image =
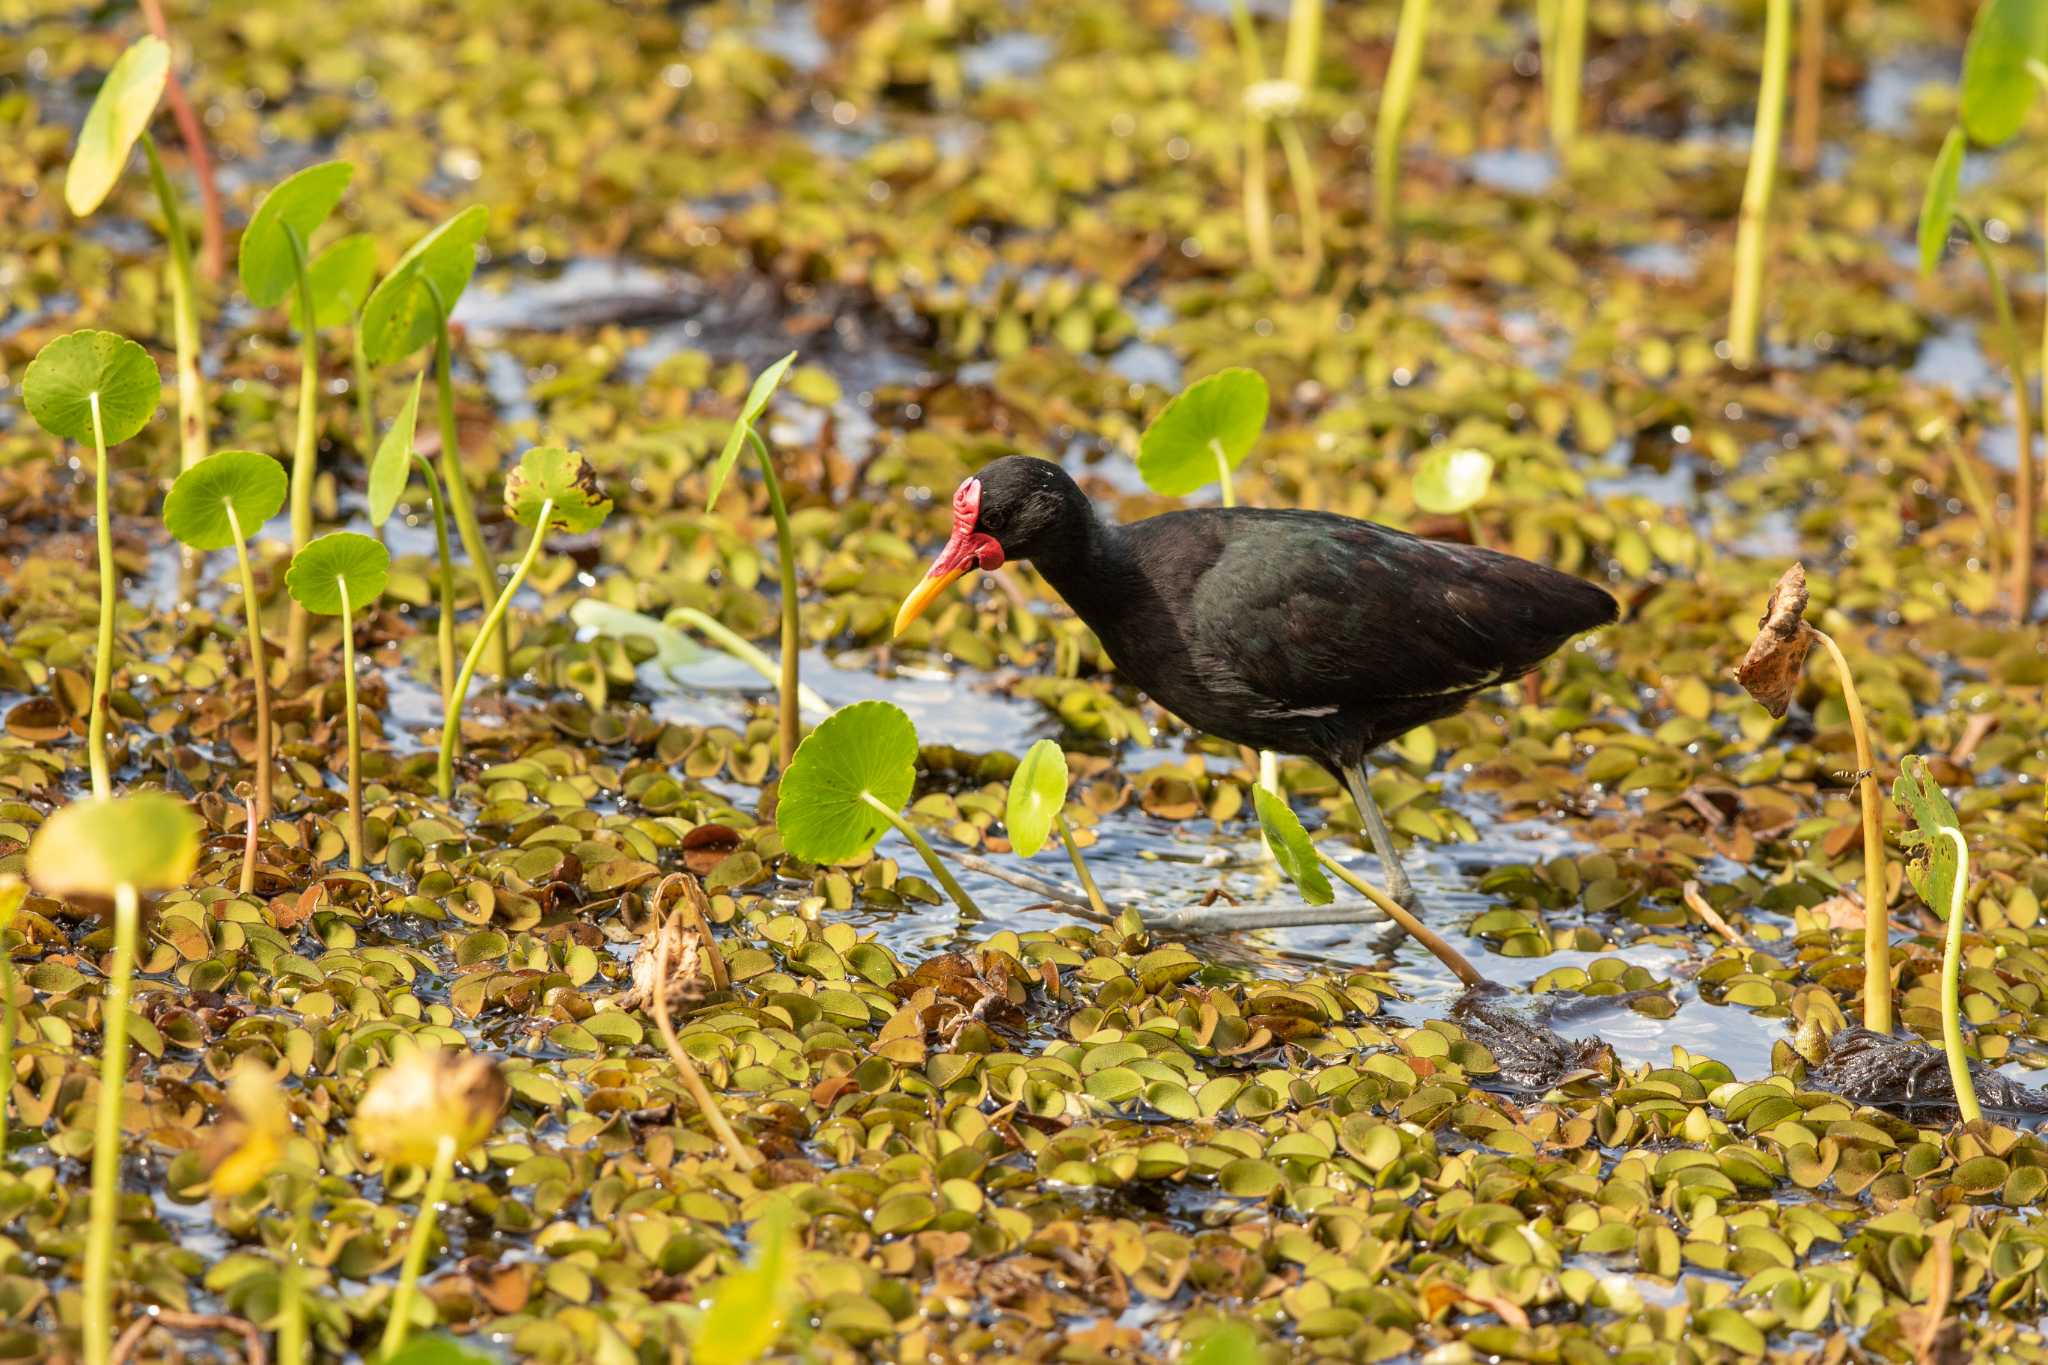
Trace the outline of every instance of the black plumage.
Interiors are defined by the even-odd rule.
[[[1529,672],[1575,636],[1616,620],[1616,602],[1604,589],[1571,575],[1489,549],[1429,540],[1359,519],[1312,511],[1208,507],[1172,512],[1127,524],[1107,522],[1064,470],[1046,460],[1007,456],[988,465],[955,496],[955,534],[931,574],[906,604],[899,628],[952,579],[972,568],[1027,559],[1097,635],[1120,674],[1186,723],[1230,741],[1315,759],[1350,788],[1398,891],[1406,886],[1364,783],[1364,762],[1372,749],[1420,724],[1456,713],[1478,692]]]

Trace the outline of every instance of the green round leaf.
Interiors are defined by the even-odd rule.
[[[239,271],[245,294],[260,307],[274,307],[293,291],[299,269],[298,255],[304,253],[310,268],[311,236],[333,212],[353,175],[353,164],[338,160],[313,165],[291,175],[270,190],[257,207],[240,240]]]
[[[1966,146],[1963,131],[1960,127],[1949,130],[1933,165],[1925,189],[1917,230],[1920,270],[1923,276],[1931,275],[1941,259],[1953,221],[1961,171]]]
[[[311,541],[293,558],[285,577],[290,595],[311,613],[340,616],[344,610],[342,584],[346,584],[348,610],[358,610],[379,598],[388,578],[389,556],[383,545],[371,537],[351,532],[334,532]]]
[[[2011,139],[2019,130],[2040,86],[2028,67],[2029,60],[2048,62],[2048,6],[2037,0],[1986,0],[1976,16],[1967,45],[1959,91],[1961,121],[1971,138],[1983,145],[1996,145]]]
[[[1249,1325],[1240,1321],[1224,1321],[1203,1334],[1183,1357],[1184,1365],[1258,1365],[1257,1335]]]
[[[424,377],[418,376],[397,419],[383,436],[370,466],[367,483],[368,515],[372,526],[380,526],[389,520],[410,479],[419,399]]]
[[[376,241],[367,233],[357,233],[336,240],[314,257],[308,268],[308,284],[314,300],[316,330],[344,325],[355,318],[370,290],[376,267]],[[287,297],[291,326],[296,332],[306,330],[295,289]]]
[[[888,702],[866,701],[846,706],[821,723],[800,745],[781,783],[776,822],[788,852],[809,863],[828,864],[848,861],[867,852],[890,826],[888,820],[862,797],[868,795],[893,812],[901,809],[913,790],[918,746],[914,727],[905,712]]]
[[[708,479],[707,511],[715,506],[722,489],[769,400],[798,353],[794,350],[763,370],[755,379]]]
[[[1219,478],[1223,463],[1233,470],[1243,461],[1263,431],[1269,407],[1268,387],[1262,376],[1250,369],[1230,367],[1198,381],[1168,403],[1142,436],[1137,468],[1148,487],[1170,497],[1188,494]]]
[[[53,814],[37,831],[27,853],[27,875],[38,889],[49,896],[112,895],[124,883],[140,892],[181,887],[192,875],[198,858],[201,823],[186,801],[163,793],[146,792],[105,801],[82,799]]]
[[[1009,787],[1005,821],[1014,851],[1026,858],[1034,856],[1044,847],[1065,801],[1070,779],[1064,753],[1055,741],[1042,738],[1029,749],[1020,763]]]
[[[1432,514],[1452,515],[1464,512],[1477,504],[1487,492],[1494,470],[1494,459],[1478,449],[1436,449],[1430,450],[1418,463],[1413,478],[1413,497],[1419,509]]]
[[[406,252],[365,303],[361,322],[364,353],[372,363],[383,364],[406,357],[433,340],[444,319],[441,310],[451,312],[476,269],[476,247],[489,225],[489,211],[475,204],[435,228]]]
[[[103,438],[110,447],[138,434],[154,414],[161,397],[161,375],[146,349],[110,331],[80,330],[56,338],[43,346],[22,377],[23,402],[39,425],[54,436],[88,444],[93,441],[93,403],[96,395]]]
[[[176,539],[195,549],[207,551],[227,548],[246,538],[282,510],[288,494],[288,478],[280,462],[267,455],[245,450],[219,450],[179,476],[166,496],[162,513],[165,526]]]
[[[558,447],[535,447],[524,453],[518,466],[505,481],[504,501],[507,512],[518,524],[531,528],[537,525],[546,506],[549,528],[559,528],[576,534],[591,531],[604,522],[613,505],[598,484],[596,472],[585,458]]]
[[[170,48],[156,36],[144,35],[127,48],[107,74],[80,129],[78,141],[66,173],[65,202],[75,216],[86,216],[102,203],[125,168],[130,153],[152,119],[169,75]]]
[[[382,1357],[381,1365],[502,1365],[497,1356],[464,1343],[444,1332],[410,1336],[397,1351]]]
[[[1330,904],[1334,899],[1334,892],[1302,825],[1286,801],[1261,787],[1254,787],[1253,792],[1256,810],[1268,845],[1282,873],[1297,885],[1306,900],[1313,905]]]

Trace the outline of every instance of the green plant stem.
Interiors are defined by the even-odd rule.
[[[668,1005],[670,935],[663,934],[657,938],[655,984],[651,994],[650,1006],[665,1047],[684,1086],[716,1139],[724,1149],[729,1159],[742,1170],[752,1170],[761,1164],[761,1156],[739,1137],[695,1064],[682,1047],[673,1026]],[[719,961],[716,948],[712,945],[710,961]]]
[[[1792,0],[1767,0],[1763,63],[1750,157],[1738,222],[1729,326],[1730,360],[1743,369],[1756,363],[1762,283],[1770,205],[1774,190],[1784,114],[1789,59]]]
[[[141,137],[152,183],[164,216],[170,257],[168,273],[173,305],[173,321],[179,401],[180,470],[189,470],[208,456],[209,424],[202,375],[199,367],[200,347],[198,328],[197,296],[192,253],[175,196],[152,136],[146,131]]]
[[[468,493],[461,462],[452,377],[452,354],[446,309],[440,307],[434,354],[438,422],[441,442],[440,457],[446,496],[479,587],[480,601],[490,602],[498,592],[496,568]],[[508,674],[510,649],[507,634],[497,623],[491,623],[479,638],[486,639],[492,675],[502,678]]]
[[[930,870],[967,920],[979,921],[982,917],[977,906],[921,834],[897,812],[864,790],[861,799],[879,814],[916,849]]]
[[[1843,654],[1831,636],[1809,624],[1808,628],[1830,655],[1841,686],[1861,772],[1860,789],[1865,871],[1863,881],[1865,917],[1865,947],[1864,1027],[1876,1032],[1889,1034],[1893,1022],[1887,917],[1888,893],[1879,784],[1864,711]]]
[[[1545,92],[1550,133],[1554,149],[1561,158],[1570,152],[1578,134],[1587,20],[1587,0],[1553,0],[1550,37],[1545,48]]]
[[[1219,439],[1211,439],[1210,447],[1216,461],[1221,505],[1226,508],[1236,507],[1233,482],[1233,473],[1228,459]]]
[[[1323,18],[1323,0],[1292,0],[1283,59],[1283,74],[1286,79],[1306,91],[1313,87],[1318,66]]]
[[[1272,267],[1271,214],[1267,183],[1266,132],[1264,121],[1247,108],[1239,110],[1243,125],[1243,194],[1248,253],[1254,266],[1267,271]],[[1256,31],[1244,0],[1232,0],[1232,21],[1243,69],[1243,83],[1246,90],[1264,80],[1263,62],[1260,56]]]
[[[303,1365],[306,1357],[307,1339],[304,1306],[304,1281],[303,1248],[309,1239],[310,1228],[306,1209],[302,1206],[293,1217],[289,1241],[282,1259],[277,1341],[278,1365]]]
[[[346,578],[337,576],[342,608],[339,625],[344,666],[344,699],[346,714],[349,819],[348,838],[351,871],[362,869],[364,843],[361,776],[362,758],[353,629],[352,605]]]
[[[1964,1050],[1960,1014],[1959,983],[1964,913],[1969,871],[1969,849],[1960,831],[1952,826],[1943,826],[1936,832],[1954,842],[1958,859],[1947,919],[1941,978],[1941,1014],[1944,1048],[1961,1119],[1971,1123],[1982,1117]]]
[[[2011,371],[2017,453],[2013,555],[2012,608],[2014,622],[2025,624],[2032,595],[2029,567],[2033,557],[2033,540],[2034,434],[2025,347],[2004,279],[1988,242],[1976,221],[1957,215],[1967,231],[1987,277],[1999,339]],[[2044,404],[2044,416],[2048,416],[2048,404]]]
[[[108,1365],[113,1344],[112,1273],[119,1194],[123,1097],[127,1067],[128,1005],[139,923],[139,898],[135,887],[124,882],[115,888],[115,937],[109,982],[102,1004],[102,1036],[100,1090],[95,1116],[90,1216],[82,1279],[84,1348],[87,1365]]]
[[[1055,826],[1090,905],[1097,914],[1108,916],[1110,912],[1083,858],[1070,826],[1063,814],[1055,814]]]
[[[1276,132],[1288,170],[1301,226],[1301,237],[1308,277],[1312,283],[1321,270],[1324,255],[1319,190],[1313,163],[1295,119],[1284,117],[1276,122]]]
[[[99,608],[92,697],[88,734],[90,776],[95,799],[108,800],[112,795],[106,732],[114,645],[118,568],[115,561],[111,527],[109,453],[106,445],[98,392],[90,394],[90,409],[96,458],[95,485],[95,512],[99,582]]]
[[[306,251],[296,232],[287,224],[283,231],[291,250],[301,319],[301,368],[290,494],[291,543],[294,555],[303,550],[313,534],[313,496],[316,479],[319,363],[315,306],[307,273]],[[308,611],[294,599],[291,608],[287,642],[287,659],[290,670],[295,673],[305,669],[311,628]]]
[[[436,473],[424,457],[414,453],[412,458],[427,488],[436,541],[438,595],[440,606],[437,634],[441,699],[445,709],[454,690],[456,663],[454,627],[455,617],[454,572],[446,512]]]
[[[777,662],[753,644],[705,613],[693,608],[675,607],[668,614],[668,624],[687,626],[703,635],[721,649],[751,667],[773,685],[780,682],[780,667]],[[829,714],[831,707],[799,682],[797,690],[800,706],[820,715]]]
[[[359,439],[360,454],[367,460],[372,457],[376,448],[377,438],[372,372],[362,342],[360,325],[353,329],[351,347],[351,359],[360,434]]]
[[[1430,18],[1431,0],[1403,0],[1392,54],[1377,113],[1373,164],[1375,217],[1382,230],[1390,232],[1397,226],[1400,146],[1419,73]]]
[[[438,789],[442,800],[452,799],[453,791],[453,763],[460,711],[481,659],[496,628],[507,612],[511,601],[529,574],[541,548],[553,510],[553,500],[543,500],[529,545],[502,591],[497,595],[464,659],[446,703],[437,774]]]
[[[1316,856],[1327,870],[1365,897],[1384,912],[1403,930],[1429,951],[1469,988],[1487,984],[1486,978],[1457,950],[1379,888],[1317,848]]]
[[[245,536],[233,500],[225,499],[224,505],[235,540],[238,571],[243,594],[256,706],[255,812],[257,821],[269,820],[272,809],[272,782],[273,748],[269,688],[264,647],[261,635],[260,607]]]
[[[762,471],[777,535],[778,568],[780,583],[781,657],[778,690],[780,766],[788,769],[800,738],[799,681],[801,629],[795,541],[779,479],[766,444],[750,425],[747,433]]]
[[[1801,0],[1799,49],[1791,130],[1789,162],[1797,171],[1811,171],[1817,163],[1823,110],[1828,0]]]
[[[4,942],[4,931],[0,931],[0,1167],[5,1165],[8,1146],[8,1124],[15,1078],[14,1052],[16,1031],[15,981],[11,944]]]
[[[388,1359],[402,1347],[409,1333],[412,1304],[436,1223],[438,1208],[452,1173],[456,1150],[455,1138],[445,1135],[439,1139],[426,1186],[421,1196],[419,1213],[414,1223],[403,1260],[400,1280],[392,1300],[379,1350],[380,1358]]]

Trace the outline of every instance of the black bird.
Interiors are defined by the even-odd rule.
[[[1489,549],[1432,541],[1366,521],[1313,511],[1207,507],[1166,513],[1129,524],[1108,523],[1064,469],[1040,458],[1013,455],[994,460],[956,490],[953,533],[926,576],[901,606],[894,628],[899,635],[946,587],[967,572],[1027,559],[1098,637],[1119,673],[1189,725],[1232,742],[1312,758],[1348,788],[1387,874],[1390,894],[1406,907],[1415,897],[1367,783],[1366,758],[1375,748],[1418,725],[1457,713],[1476,693],[1532,670],[1577,634],[1614,622],[1618,605],[1606,591],[1575,576]]]

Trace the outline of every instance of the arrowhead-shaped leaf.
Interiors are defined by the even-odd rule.
[[[1005,821],[1014,851],[1024,858],[1034,857],[1045,845],[1065,802],[1069,784],[1067,761],[1059,745],[1050,739],[1040,739],[1027,751],[1012,779],[1008,792]]]
[[[792,351],[763,370],[755,379],[709,477],[706,504],[707,511],[714,507],[747,440],[780,382],[798,354]]]
[[[260,308],[274,307],[293,292],[299,270],[298,255],[303,252],[310,269],[312,236],[333,212],[353,175],[354,165],[345,161],[330,161],[301,169],[271,189],[257,207],[240,239],[239,271],[245,294]]]
[[[397,419],[385,433],[370,466],[367,484],[367,511],[372,526],[381,526],[389,520],[409,480],[411,468],[419,399],[424,377],[418,376]]]
[[[110,68],[80,129],[78,142],[66,172],[65,201],[74,215],[83,217],[101,205],[125,168],[131,152],[154,115],[168,77],[170,53],[166,44],[150,34],[137,39]]]
[[[476,269],[476,247],[489,225],[489,211],[479,204],[463,210],[427,234],[410,248],[371,294],[363,309],[361,325],[365,355],[374,364],[384,364],[408,356],[433,340],[442,322],[441,308],[451,313]]]
[[[1957,127],[1950,129],[1933,164],[1925,189],[1917,230],[1920,272],[1923,277],[1931,275],[1938,265],[1945,248],[1954,217],[1960,175],[1966,147],[1963,130]]]
[[[1334,892],[1303,826],[1286,801],[1260,786],[1254,786],[1253,793],[1256,810],[1267,842],[1282,873],[1295,883],[1310,905],[1324,905],[1334,901]]]
[[[1959,91],[1961,122],[1972,139],[1983,145],[2001,145],[2019,131],[2040,87],[2028,67],[2029,60],[2048,62],[2048,5],[2038,0],[1986,0],[1974,21],[1966,49]]]
[[[308,284],[314,300],[316,330],[347,324],[357,316],[369,292],[376,272],[376,241],[367,233],[356,233],[335,240],[312,259],[308,272]],[[293,331],[306,330],[295,289],[286,299]]]

